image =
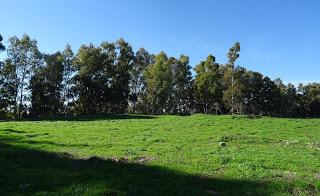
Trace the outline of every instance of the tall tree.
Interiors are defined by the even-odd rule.
[[[320,117],[320,84],[318,83],[311,83],[300,88],[303,94],[303,98],[304,107],[307,109],[306,114],[305,116],[312,117]]]
[[[74,54],[72,50],[70,45],[66,45],[66,46],[63,52],[62,51],[63,63],[63,71],[62,90],[61,94],[62,98],[63,106],[63,112],[66,114],[69,110],[70,112],[69,104],[73,102],[74,94],[72,91],[72,90],[74,87],[73,83],[72,78],[75,74],[74,58]]]
[[[59,52],[54,53],[56,54],[48,55],[48,54],[44,56],[45,66],[40,67],[35,70],[35,74],[31,77],[30,87],[32,96],[31,97],[31,102],[32,106],[31,113],[34,117],[42,117],[46,116],[53,117],[58,115],[61,113],[63,106],[63,100],[61,94],[62,90],[63,72],[63,60],[64,62],[63,55]]]
[[[242,81],[244,85],[243,86],[243,99],[241,100],[244,104],[245,108],[245,113],[250,114],[256,114],[262,115],[260,114],[269,115],[276,114],[276,107],[278,107],[276,103],[280,99],[280,94],[274,82],[270,80],[270,78],[264,76],[258,72],[246,71]]]
[[[275,116],[279,107],[279,104],[278,104],[281,97],[281,94],[275,83],[270,78],[265,76],[263,79],[263,88],[261,89],[262,93],[260,100],[261,100],[261,104],[263,105],[262,110],[262,114],[266,115],[270,115]]]
[[[12,87],[14,87],[15,86],[11,83],[16,81],[12,81],[12,71],[16,72],[15,71],[15,68],[12,64],[10,60],[7,60],[4,64],[1,60],[0,63],[0,117],[3,116],[5,116],[9,106],[12,105],[9,103],[12,103]],[[0,53],[5,50],[5,46],[2,43],[3,39],[0,33]]]
[[[5,64],[0,64],[0,113],[4,113],[4,115],[7,115],[7,113],[14,114],[14,113],[16,109],[15,105],[17,89],[17,85],[16,66],[8,59],[3,63]]]
[[[263,104],[263,90],[262,92],[263,86],[263,75],[257,72],[246,71],[245,74],[245,83],[246,81],[245,88],[245,93],[243,101],[245,105],[245,107],[246,113],[251,114],[259,114],[262,112]]]
[[[278,104],[277,102],[278,107],[277,108],[274,112],[275,112],[277,116],[281,116],[285,117],[287,113],[287,107],[286,109],[287,104],[286,95],[286,85],[284,85],[282,80],[279,78],[277,78],[273,81],[277,88],[279,92],[279,95],[277,96],[278,100]]]
[[[100,47],[96,47],[91,44],[88,46],[85,45],[81,46],[76,56],[75,62],[77,69],[77,75],[74,76],[74,80],[76,81],[76,87],[79,94],[77,101],[77,109],[79,113],[86,114],[91,114],[102,113],[102,109],[106,108],[102,104],[103,104],[102,100],[105,94],[104,91],[107,86],[105,83],[103,83],[106,72],[104,63],[105,59],[105,55]]]
[[[231,94],[231,113],[234,114],[235,102],[234,98],[235,90],[235,84],[234,75],[235,63],[236,61],[239,57],[240,47],[240,43],[238,42],[236,42],[233,47],[229,49],[229,51],[227,55],[228,57],[228,66],[230,70],[231,74],[230,80],[231,78],[231,84],[229,88],[230,88]]]
[[[232,114],[237,113],[243,113],[245,108],[244,107],[244,101],[246,89],[247,82],[246,73],[246,69],[242,67],[236,67],[232,69],[227,65],[228,66],[223,66],[222,70],[223,74],[223,83],[224,89],[223,96],[223,100],[225,108]],[[231,76],[233,76],[233,80],[230,80]],[[233,86],[232,84],[233,81]]]
[[[115,109],[114,104],[116,98],[115,93],[112,86],[115,79],[116,73],[117,75],[116,69],[117,55],[117,51],[115,43],[110,42],[103,42],[101,45],[103,57],[103,71],[99,78],[99,83],[102,84],[102,90],[103,88],[102,95],[101,103],[102,103],[100,107],[103,108],[103,112],[106,113],[114,112]]]
[[[191,112],[192,96],[192,78],[191,67],[189,63],[189,57],[184,55],[181,55],[174,65],[173,70],[173,91],[174,105],[172,109],[174,114],[178,113],[179,114],[187,114]]]
[[[159,54],[155,56],[155,62],[146,69],[145,73],[146,84],[147,90],[147,94],[146,94],[148,102],[148,113],[155,114],[159,114],[166,113],[167,104],[169,99],[170,94],[172,93],[173,83],[172,84],[173,75],[170,62],[167,56],[164,52],[160,52]]]
[[[129,94],[130,90],[129,86],[130,78],[130,74],[132,67],[134,58],[134,54],[132,50],[132,48],[125,40],[121,38],[115,42],[115,49],[116,47],[117,55],[116,60],[113,68],[113,72],[111,84],[112,92],[112,112],[115,113],[122,113],[126,112],[128,105]]]
[[[46,75],[47,75],[45,67],[39,67],[34,70],[34,73],[30,80],[30,86],[29,86],[31,93],[31,107],[30,116],[34,118],[38,117],[42,117],[49,116],[47,112],[49,108],[49,102],[48,83],[46,80]]]
[[[18,118],[22,118],[22,112],[26,112],[26,108],[27,102],[29,98],[28,86],[29,86],[30,79],[34,72],[34,69],[38,67],[42,64],[42,55],[38,49],[36,40],[32,39],[27,35],[23,35],[21,39],[15,36],[10,38],[9,41],[8,54],[9,58],[16,67],[16,72],[18,79],[17,106],[18,104]]]
[[[146,69],[152,62],[152,55],[151,55],[143,48],[141,48],[136,52],[133,65],[130,73],[131,77],[130,82],[130,94],[129,99],[132,109],[132,113],[136,113],[136,106],[139,98],[141,99],[142,94],[145,90],[145,79],[143,74]]]
[[[203,113],[208,114],[215,112],[217,114],[220,109],[220,105],[222,98],[222,79],[221,75],[219,71],[219,64],[215,62],[215,56],[209,55],[205,61],[203,61],[195,67],[196,76],[195,79],[195,84],[196,103],[201,109]]]
[[[289,83],[286,87],[285,92],[286,104],[286,116],[293,117],[299,116],[298,115],[297,113],[300,108],[299,105],[299,98],[297,92],[297,90],[293,84]]]

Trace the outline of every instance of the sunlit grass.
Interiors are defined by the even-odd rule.
[[[45,121],[0,122],[0,143],[4,144],[0,150],[0,184],[0,193],[36,193],[40,194],[59,193],[100,194],[110,193],[121,194],[169,194],[189,193],[198,194],[280,194],[319,194],[320,184],[320,119],[285,119],[265,117],[254,119],[244,117],[195,115],[187,117],[171,116],[136,116],[115,116],[96,119],[84,119]],[[87,166],[82,166],[80,171],[73,171],[75,165],[69,164],[69,160],[85,160],[95,156],[113,163],[117,169],[111,171],[102,166],[97,167],[90,165],[89,169],[85,170]],[[162,178],[137,172],[135,167],[154,168],[162,168],[158,172],[169,173]],[[199,186],[184,178],[186,184],[176,184],[175,179],[185,175],[208,179]],[[58,154],[59,159],[49,157],[44,160],[32,157],[36,153]],[[127,173],[123,173],[120,163],[127,164],[135,168]],[[137,177],[137,182],[132,182],[131,188],[123,181]],[[49,174],[45,173],[45,164],[53,171]],[[32,152],[30,156],[24,157],[24,151]],[[45,176],[57,176],[56,179],[46,179]],[[254,186],[245,182],[260,183]],[[77,178],[85,178],[85,181],[74,180]],[[227,146],[220,146],[220,142],[225,142]],[[68,183],[63,180],[64,176],[69,179]],[[238,187],[234,181],[244,185]],[[52,165],[55,160],[59,166]],[[212,179],[221,180],[220,184]],[[68,159],[59,157],[68,155]]]

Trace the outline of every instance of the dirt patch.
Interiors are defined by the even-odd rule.
[[[155,159],[154,157],[142,156],[143,157],[139,157],[135,160],[141,163],[145,163],[151,161]]]
[[[129,158],[125,157],[116,158],[112,157],[114,158],[110,158],[106,159],[109,160],[116,162],[121,162],[125,163],[126,162],[130,162]]]
[[[295,179],[296,179],[297,176],[295,172],[289,171],[285,171],[283,177],[283,178],[287,180],[291,180],[291,181]]]
[[[320,180],[320,173],[316,173],[315,175],[315,179]]]

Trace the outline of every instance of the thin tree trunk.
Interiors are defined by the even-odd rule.
[[[20,102],[18,108],[18,119],[21,119],[22,115],[21,117],[21,111],[23,103],[23,99],[24,85],[25,74],[23,74],[21,82],[20,97]]]
[[[232,66],[231,81],[231,89],[232,87],[231,92],[231,97],[232,95],[231,99],[232,103],[231,104],[231,112],[233,116],[234,114],[234,69]]]

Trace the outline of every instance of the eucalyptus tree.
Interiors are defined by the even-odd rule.
[[[159,54],[155,56],[155,62],[149,66],[144,73],[146,81],[146,96],[148,108],[148,113],[155,114],[162,114],[167,112],[166,109],[167,109],[168,101],[173,89],[173,74],[171,65],[167,56],[164,52],[160,52]]]
[[[227,53],[228,59],[228,65],[227,63],[229,70],[230,68],[230,78],[231,82],[229,87],[227,88],[230,88],[231,96],[231,108],[230,112],[233,114],[234,114],[235,104],[234,93],[235,95],[235,84],[234,75],[235,63],[236,61],[239,57],[240,47],[240,43],[238,42],[236,42],[233,47],[230,48],[228,54]]]
[[[64,66],[63,64],[64,58],[61,52],[57,52],[53,54],[48,54],[44,55],[44,65],[36,69],[34,74],[31,79],[30,85],[31,93],[31,106],[32,104],[31,112],[32,117],[42,117],[46,116],[51,117],[57,116],[61,114],[63,107],[63,100],[62,93],[63,83],[62,85],[63,79]]]
[[[111,82],[112,96],[112,112],[115,113],[123,113],[127,111],[129,97],[130,89],[129,82],[130,84],[130,74],[134,61],[134,54],[131,45],[127,43],[124,39],[121,38],[115,42],[116,56],[114,63]]]
[[[192,78],[191,67],[189,61],[189,57],[184,55],[181,55],[179,59],[172,65],[174,65],[173,70],[173,94],[174,104],[172,109],[174,114],[188,114],[191,112],[192,108]]]
[[[244,98],[243,100],[245,107],[245,112],[249,114],[260,114],[262,111],[263,105],[263,93],[261,89],[263,89],[263,75],[257,72],[247,71],[243,74],[245,74],[245,83],[246,81],[245,88]]]
[[[8,56],[11,61],[16,67],[16,73],[18,81],[17,100],[16,99],[17,107],[17,112],[18,118],[22,118],[22,112],[26,112],[26,107],[29,101],[29,94],[30,96],[28,85],[29,87],[30,79],[34,73],[34,70],[42,64],[42,55],[38,48],[36,39],[32,39],[27,35],[22,35],[24,36],[20,39],[16,36],[9,38]]]
[[[7,59],[6,58],[5,62],[0,61],[0,116],[7,117],[8,113],[10,113],[14,111],[15,107],[15,101],[17,88],[16,87],[16,69],[15,65],[12,64],[11,60]],[[0,52],[2,52],[5,50],[5,46],[2,43],[3,39],[1,35],[0,36]]]
[[[139,99],[141,100],[143,95],[142,95],[145,91],[145,79],[143,74],[146,69],[152,62],[152,55],[149,54],[144,48],[140,48],[135,54],[134,60],[131,71],[130,72],[131,77],[129,87],[130,85],[130,92],[129,99],[131,107],[132,113],[136,113],[136,106]]]
[[[62,51],[62,55],[63,61],[62,60],[63,66],[63,78],[62,83],[61,96],[63,104],[63,113],[66,114],[70,109],[69,104],[70,104],[74,101],[75,97],[75,96],[72,90],[75,87],[73,83],[72,78],[76,73],[74,72],[76,71],[74,63],[74,58],[75,60],[74,54],[70,45],[66,45],[65,49]]]
[[[305,116],[312,117],[320,117],[320,84],[318,83],[311,83],[300,87],[301,94],[302,93],[303,93],[302,97],[304,105],[305,109],[306,107],[306,112]]]
[[[73,78],[75,82],[76,87],[78,94],[78,98],[76,103],[77,111],[83,114],[94,114],[103,112],[105,102],[103,101],[104,91],[107,86],[102,82],[105,77],[106,71],[104,63],[106,57],[105,53],[102,52],[102,48],[96,47],[92,44],[88,45],[82,45],[77,53],[75,61],[77,73]]]
[[[8,59],[6,59],[4,63],[0,65],[0,112],[4,113],[5,117],[8,114],[14,114],[16,110],[16,101],[17,87],[17,83],[16,66]]]
[[[222,100],[222,76],[219,70],[219,64],[215,62],[215,56],[209,55],[205,61],[200,62],[194,69],[197,74],[195,78],[195,84],[194,82],[195,87],[196,103],[203,113],[208,114],[213,112],[217,113],[221,110],[219,106]]]
[[[238,66],[231,70],[229,65],[223,67],[222,72],[223,70],[223,84],[224,88],[223,95],[223,102],[226,109],[232,114],[236,113],[240,114],[244,113],[245,107],[245,98],[247,83],[247,77],[246,75],[247,71],[245,68]],[[229,79],[233,76],[233,80]],[[233,81],[233,86],[232,84]]]

